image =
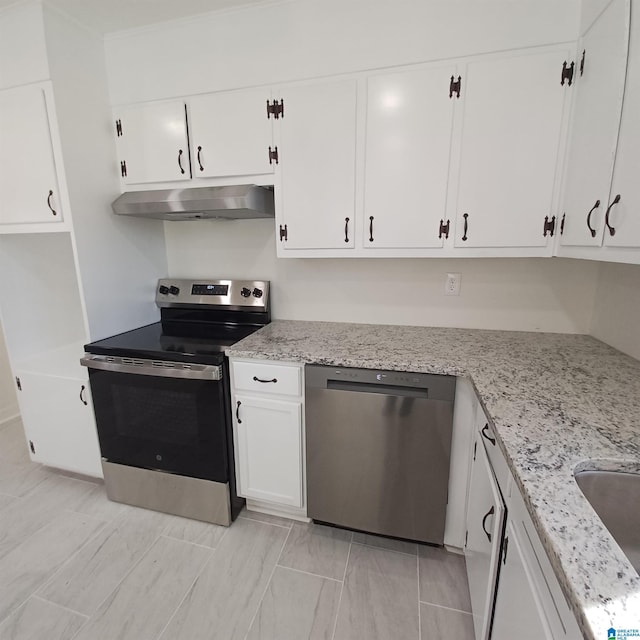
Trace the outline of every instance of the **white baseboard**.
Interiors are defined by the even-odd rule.
[[[310,518],[307,517],[306,513],[306,509],[300,509],[283,505],[279,505],[248,499],[246,501],[247,510],[263,513],[270,515],[283,517],[304,522],[310,522]]]

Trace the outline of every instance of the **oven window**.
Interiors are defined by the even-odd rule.
[[[227,445],[228,415],[225,386],[222,381],[196,380],[158,377],[126,373],[90,370],[90,381],[102,456],[112,462],[223,482],[228,481]]]
[[[143,439],[152,438],[158,442],[186,445],[196,445],[198,440],[198,406],[192,391],[165,389],[160,403],[155,394],[144,388],[127,384],[114,384],[112,388],[115,416],[115,427],[118,435]]]

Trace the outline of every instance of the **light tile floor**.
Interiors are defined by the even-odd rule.
[[[110,502],[101,483],[63,474],[29,461],[19,420],[0,426],[0,640],[434,640],[446,637],[455,640],[473,640],[473,627],[463,558],[444,550],[244,511],[230,529]]]

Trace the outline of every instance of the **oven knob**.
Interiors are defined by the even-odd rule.
[[[177,287],[172,285],[169,289],[169,293],[173,295],[178,295],[180,291],[181,290]]]
[[[169,293],[169,288],[164,285],[161,285],[158,290],[160,294],[165,295]]]
[[[258,288],[254,288],[253,291],[253,296],[256,298],[261,298],[263,294],[263,292],[262,290]]]
[[[250,296],[251,294],[251,290],[245,287],[243,287],[240,292],[241,296],[245,297],[245,298]]]

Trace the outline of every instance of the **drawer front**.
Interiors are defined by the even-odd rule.
[[[301,396],[302,392],[301,367],[260,362],[232,362],[234,390],[252,391],[271,394],[295,396]]]

